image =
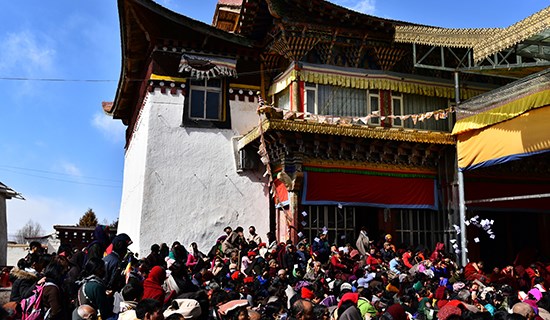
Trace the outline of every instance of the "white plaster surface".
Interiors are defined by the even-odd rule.
[[[246,171],[240,174],[236,172],[231,138],[242,133],[235,128],[248,131],[257,124],[257,116],[252,124],[247,123],[253,118],[248,112],[256,113],[256,103],[231,102],[231,119],[235,129],[210,129],[181,127],[184,97],[180,94],[161,93],[158,89],[148,95],[140,121],[125,159],[124,181],[119,226],[119,232],[127,232],[135,242],[131,249],[139,252],[140,256],[147,255],[151,244],[165,242],[170,246],[173,241],[178,240],[187,247],[195,240],[203,252],[207,252],[228,225],[234,228],[240,224],[246,230],[249,225],[255,225],[260,236],[265,240],[269,225],[269,196],[262,168],[256,172]]]
[[[0,195],[0,266],[5,266],[7,262],[7,217],[6,212],[7,208],[6,204],[6,200],[4,196]]]
[[[28,248],[28,244],[8,244],[7,247],[7,261],[6,265],[9,266],[16,266],[19,259],[25,258],[26,257],[28,253],[27,248]]]

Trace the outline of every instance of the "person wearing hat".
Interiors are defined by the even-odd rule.
[[[385,312],[382,316],[381,319],[386,320],[407,320],[407,315],[405,310],[404,307],[399,304],[393,304],[387,308]]]
[[[124,277],[121,276],[120,270],[126,267],[122,266],[123,260],[128,252],[128,248],[132,243],[131,239],[126,233],[122,233],[114,237],[112,244],[112,251],[108,255],[103,258],[105,265],[105,272],[104,281],[108,288],[116,292],[120,291],[125,284]]]
[[[168,308],[165,310],[163,314],[165,318],[169,317],[173,314],[177,314],[181,315],[185,319],[198,319],[201,315],[202,311],[200,305],[198,301],[193,299],[174,299]]]
[[[248,251],[246,256],[243,256],[241,259],[241,270],[240,268],[241,273],[242,273],[248,276],[252,275],[253,274],[248,274],[247,269],[251,266],[255,259],[256,255],[257,255],[255,251]]]

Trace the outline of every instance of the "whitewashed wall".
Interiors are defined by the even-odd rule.
[[[141,214],[143,207],[144,199],[145,177],[149,127],[149,121],[143,119],[148,119],[151,109],[146,98],[139,118],[135,126],[135,131],[125,154],[122,197],[119,215],[118,233],[127,233],[135,243],[131,248],[134,252],[139,252],[141,220]]]
[[[0,193],[0,266],[7,265],[7,248],[6,250],[7,244],[7,218],[6,214],[7,209],[5,197]]]
[[[27,249],[29,248],[28,244],[15,244],[9,243],[11,244],[7,244],[7,260],[6,265],[9,266],[17,266],[17,262],[21,259],[26,257],[28,253]]]
[[[127,232],[136,244],[131,248],[146,256],[151,244],[165,242],[169,245],[176,240],[187,246],[194,240],[205,253],[227,225],[234,227],[241,225],[246,229],[250,225],[255,225],[263,239],[269,227],[269,200],[262,168],[257,172],[246,171],[240,174],[236,172],[231,137],[250,131],[257,124],[256,103],[231,102],[232,129],[201,129],[181,126],[182,121],[184,96],[180,94],[161,93],[158,89],[149,93],[143,109],[139,126],[127,153],[125,162],[123,196],[120,215],[119,232]]]

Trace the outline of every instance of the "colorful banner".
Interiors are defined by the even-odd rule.
[[[367,206],[389,208],[430,209],[437,210],[436,180],[433,174],[378,171],[351,169],[308,167],[305,172],[302,205],[340,205]]]
[[[550,131],[547,126],[550,122],[550,106],[546,106],[528,111],[510,120],[503,122],[478,130],[471,130],[458,135],[457,147],[459,167],[463,170],[468,170],[492,165],[518,159],[538,153],[545,152],[550,150]]]
[[[275,205],[278,209],[279,208],[290,205],[289,204],[289,202],[288,191],[285,186],[283,182],[278,179],[274,179],[273,181],[274,191],[274,199]]]

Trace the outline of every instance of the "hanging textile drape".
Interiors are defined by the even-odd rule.
[[[184,53],[182,56],[179,67],[179,72],[184,72],[189,73],[191,78],[198,80],[207,79],[217,77],[237,77],[236,64],[236,60],[218,57],[214,57],[202,55]]]
[[[431,209],[437,209],[436,181],[434,174],[377,171],[333,168],[308,168],[304,177],[305,181],[302,200],[303,205],[343,205],[368,206],[390,208]]]

